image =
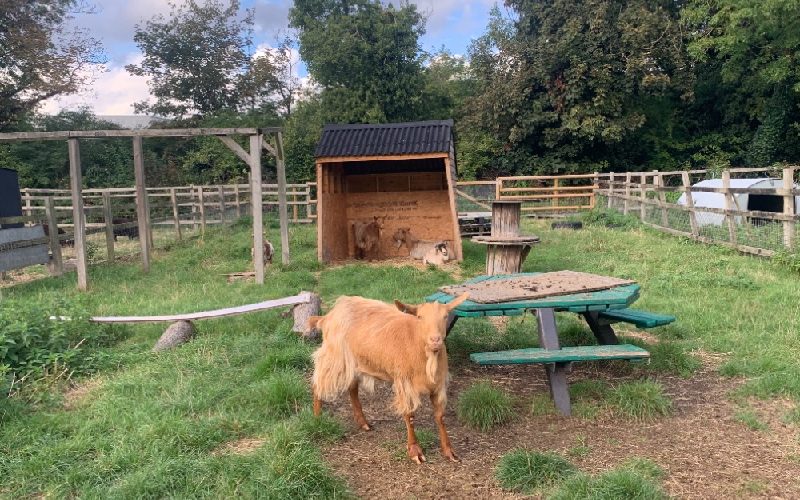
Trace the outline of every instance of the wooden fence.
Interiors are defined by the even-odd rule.
[[[491,212],[491,202],[495,200],[516,200],[522,202],[523,214],[541,216],[578,212],[594,208],[596,192],[603,174],[593,174],[552,176],[527,176],[499,177],[495,180],[485,181],[465,181],[456,183],[456,192],[458,199],[458,209],[460,213],[481,212]]]
[[[147,230],[145,245],[150,249],[154,249],[153,230],[157,229],[162,242],[182,239],[185,231],[194,231],[204,235],[207,226],[231,223],[251,212],[250,184],[213,185],[147,188],[146,204]],[[47,229],[50,236],[18,243],[20,247],[48,243],[52,257],[50,268],[52,274],[57,275],[63,272],[62,246],[69,248],[75,243],[72,199],[70,190],[25,188],[21,190],[24,216],[0,218],[0,224],[43,224]],[[86,221],[85,226],[87,236],[104,234],[106,262],[114,261],[118,250],[117,237],[140,238],[135,188],[82,189],[83,209]],[[312,223],[316,217],[315,183],[287,184],[286,190],[289,223]],[[264,211],[277,213],[278,201],[278,184],[262,184]],[[93,237],[95,244],[102,245],[103,237]],[[4,250],[11,250],[16,245],[5,245]],[[174,238],[169,237],[169,232],[174,232]],[[135,252],[135,248],[126,248]]]
[[[607,208],[614,209],[624,214],[636,216],[645,225],[676,235],[707,243],[722,244],[750,254],[770,256],[780,250],[795,250],[799,217],[796,211],[796,198],[800,192],[795,186],[796,167],[791,167],[778,171],[767,169],[732,169],[720,172],[701,170],[666,172],[633,172],[603,174],[597,194],[604,197]],[[731,187],[732,179],[751,178],[755,176],[773,179],[780,187],[761,188],[751,187]],[[754,210],[749,206],[755,197],[771,197],[773,208],[778,207],[780,211]],[[692,185],[705,178],[720,178],[719,187]],[[712,203],[704,202],[697,204],[697,199],[704,196],[699,193],[713,193],[721,195]],[[747,195],[747,206],[743,195]]]

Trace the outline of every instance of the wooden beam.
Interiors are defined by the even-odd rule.
[[[235,140],[228,136],[216,136],[224,144],[237,156],[249,165],[250,163],[250,156]]]
[[[143,272],[148,273],[150,268],[150,246],[148,243],[148,228],[147,205],[145,183],[145,174],[144,170],[142,137],[133,137],[133,152],[136,194],[136,205]]]
[[[448,157],[448,152],[442,152],[440,153],[412,154],[408,155],[386,155],[356,156],[348,157],[346,156],[317,158],[316,162],[323,163],[336,163],[360,161],[385,160],[407,160],[420,159],[441,158],[443,159]]]
[[[733,209],[733,196],[730,192],[730,170],[722,171],[722,180],[723,188],[725,191],[724,196],[724,200],[726,213],[725,218],[728,226],[729,236],[729,240],[733,245],[737,244],[736,223],[735,218],[729,214]]]
[[[82,187],[82,172],[81,168],[79,143],[77,139],[68,139],[68,152],[70,168],[70,183],[72,199],[74,231],[74,240],[77,264],[78,289],[85,292],[88,288],[87,256],[85,246],[86,242],[85,223],[85,216],[83,208],[83,200],[81,191]],[[57,234],[57,228],[54,229]]]
[[[259,134],[250,136],[250,167],[251,195],[253,226],[253,251],[255,278],[256,284],[264,284],[264,269],[263,242],[263,202],[261,181],[262,177],[261,162],[261,151],[263,142],[263,136]]]
[[[288,306],[307,303],[311,300],[311,294],[308,292],[303,292],[298,295],[279,299],[263,301],[258,303],[241,306],[202,312],[172,315],[150,316],[133,316],[117,317],[113,316],[101,317],[92,317],[90,321],[98,323],[135,323],[189,321],[215,318],[238,315],[280,307]]]
[[[783,213],[788,216],[793,217],[796,211],[795,202],[795,197],[791,194],[794,184],[794,168],[783,168],[783,184],[784,192],[788,193],[783,197]],[[783,240],[785,248],[792,250],[795,245],[795,236],[796,226],[794,220],[783,221]]]
[[[277,152],[274,147],[270,144],[269,144],[266,138],[262,137],[262,147],[275,157],[277,157]]]
[[[179,208],[177,200],[177,196],[175,188],[170,188],[170,195],[172,207],[173,214],[174,226],[176,234],[178,240],[182,240],[181,225],[179,215]]]
[[[284,154],[282,139],[282,135],[279,131],[275,136],[275,142],[276,160],[278,183],[279,214],[280,222],[282,262],[286,266],[290,261],[290,254],[288,228],[287,199],[286,194],[286,178]]]
[[[276,127],[269,127],[265,128],[192,128],[170,129],[142,129],[78,131],[36,132],[24,132],[0,133],[0,142],[28,140],[61,140],[73,138],[94,138],[145,137],[187,137],[210,136],[248,135],[279,132],[282,128]]]

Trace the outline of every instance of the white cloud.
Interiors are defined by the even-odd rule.
[[[44,103],[40,111],[50,114],[56,113],[63,108],[73,110],[83,106],[89,107],[98,115],[128,115],[133,114],[133,102],[147,99],[149,95],[146,78],[132,75],[125,70],[124,65],[98,65],[87,70],[95,74],[94,84],[88,89],[78,94],[50,99]],[[141,54],[130,54],[126,63],[140,63],[142,58]]]
[[[416,4],[419,11],[427,16],[427,27],[430,34],[436,35],[446,31],[459,31],[476,23],[484,27],[488,19],[484,14],[499,0],[410,0],[410,3]]]

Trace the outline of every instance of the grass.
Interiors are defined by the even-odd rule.
[[[236,317],[198,322],[197,339],[175,350],[153,355],[149,351],[165,325],[135,325],[111,345],[96,350],[96,378],[103,381],[79,404],[64,408],[62,390],[65,383],[44,379],[32,386],[28,398],[0,398],[0,497],[209,497],[256,496],[268,498],[340,497],[347,494],[340,480],[327,468],[314,442],[337,439],[343,432],[331,419],[318,422],[308,416],[308,348],[291,331],[291,321],[273,310]],[[602,224],[587,225],[582,231],[552,231],[548,224],[526,222],[522,232],[538,234],[542,238],[522,269],[539,272],[567,269],[635,279],[642,287],[641,297],[633,307],[676,315],[676,323],[649,331],[659,339],[647,346],[653,355],[650,366],[624,365],[627,375],[647,377],[664,373],[690,376],[699,366],[690,349],[729,353],[720,373],[748,378],[739,395],[764,397],[785,396],[800,401],[800,315],[793,314],[800,297],[795,275],[779,262],[744,256],[723,248],[706,246],[638,227],[608,229]],[[327,307],[341,294],[356,294],[384,300],[398,299],[417,304],[441,285],[456,281],[442,270],[358,265],[325,268],[317,262],[313,226],[291,227],[292,263],[271,265],[263,287],[247,282],[228,283],[220,274],[250,269],[250,232],[245,221],[229,228],[210,229],[204,239],[187,239],[155,253],[147,276],[135,261],[95,265],[89,269],[90,291],[77,293],[75,273],[2,288],[3,297],[43,304],[61,297],[77,301],[94,315],[134,315],[190,312],[245,304],[294,294],[301,290],[319,291]],[[594,415],[606,407],[627,418],[646,419],[669,414],[671,405],[660,386],[647,380],[613,387],[596,399],[597,384],[590,382],[574,388],[575,414]],[[535,319],[512,318],[503,336],[486,320],[460,320],[446,342],[455,369],[473,352],[536,346]],[[573,314],[557,314],[565,346],[594,343],[588,328]],[[465,278],[482,272],[485,248],[465,240],[461,272]],[[256,437],[267,440],[250,454],[212,454],[229,443]],[[591,484],[601,489],[634,485],[643,472],[625,470],[622,475]],[[277,229],[269,226],[266,237],[278,243]],[[545,404],[532,403],[531,411],[550,411]],[[482,412],[474,403],[469,413]]]
[[[664,395],[662,386],[655,381],[641,380],[620,383],[609,391],[606,400],[607,405],[615,414],[635,420],[651,420],[656,418],[670,415],[672,410],[672,402]]]
[[[488,382],[480,382],[463,391],[458,397],[457,410],[458,418],[465,424],[475,429],[485,432],[512,419],[514,415],[512,400],[505,392],[494,387]]]
[[[544,488],[548,488],[560,482],[567,477],[577,473],[577,468],[564,458],[557,454],[518,449],[508,453],[500,459],[495,471],[495,475],[499,483],[503,488],[530,494]]]
[[[768,426],[760,420],[757,413],[751,408],[742,408],[736,412],[735,419],[754,431],[763,431],[768,429]]]

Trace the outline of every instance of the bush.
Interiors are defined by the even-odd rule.
[[[547,453],[518,449],[503,456],[500,460],[495,472],[497,479],[503,488],[527,493],[531,493],[541,488],[553,486],[568,477],[577,473],[577,469],[568,461],[556,453]]]
[[[0,390],[6,395],[10,389],[11,380],[19,381],[52,368],[61,367],[74,374],[84,374],[93,371],[97,362],[93,348],[105,345],[115,339],[118,329],[89,322],[89,316],[83,308],[63,300],[56,300],[43,303],[27,301],[5,300],[0,311]],[[62,320],[50,320],[51,316],[69,318]]]
[[[482,382],[474,385],[466,390],[459,396],[457,410],[458,418],[469,426],[482,431],[486,431],[497,425],[502,424],[510,420],[513,416],[512,399],[504,392],[493,387],[488,382]]]

